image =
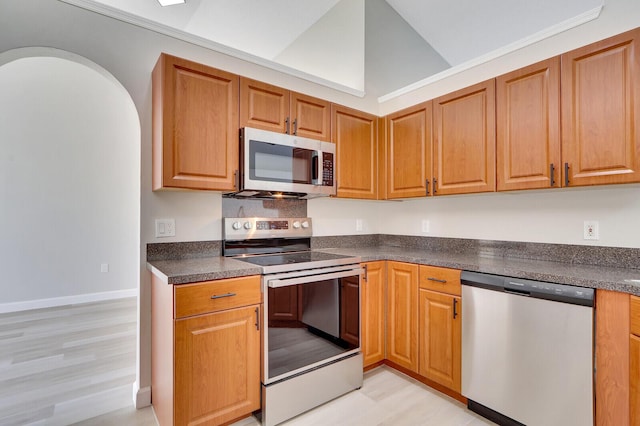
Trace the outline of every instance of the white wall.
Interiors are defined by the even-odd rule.
[[[402,201],[362,202],[347,200],[309,200],[308,213],[314,220],[314,233],[319,236],[373,233],[482,239],[623,247],[640,247],[640,184],[612,186],[466,195],[410,199]],[[596,241],[583,239],[584,220],[595,220],[599,222],[600,239]],[[363,231],[356,231],[356,219],[362,219]],[[429,232],[422,232],[422,220],[428,220]]]
[[[0,218],[2,233],[0,240],[0,268],[6,291],[0,292],[0,309],[11,310],[21,302],[102,293],[135,295],[138,287],[139,195],[140,156],[139,151],[140,128],[135,107],[123,87],[90,66],[56,56],[72,56],[46,49],[19,49],[21,55],[42,54],[49,56],[17,59],[0,66]],[[0,65],[4,59],[17,53],[12,51],[0,55]],[[108,271],[100,272],[103,264],[107,265]]]

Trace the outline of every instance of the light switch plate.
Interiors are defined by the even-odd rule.
[[[175,219],[155,219],[155,234],[156,238],[170,237],[175,236]]]

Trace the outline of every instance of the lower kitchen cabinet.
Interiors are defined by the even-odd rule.
[[[640,425],[640,336],[631,334],[630,339],[630,424],[635,426]]]
[[[153,275],[152,282],[152,404],[160,425],[220,425],[249,415],[260,408],[260,317],[261,302],[260,277],[245,277],[174,286],[165,284]]]
[[[298,311],[300,305],[299,301],[298,286],[287,286],[285,287],[268,289],[269,307],[268,317],[269,323],[290,321],[297,322],[299,319],[299,315]]]
[[[387,313],[386,336],[386,358],[390,361],[413,372],[418,372],[418,277],[419,269],[418,265],[392,261],[387,264]]]
[[[634,296],[630,296],[630,338],[629,342],[630,360],[629,368],[630,386],[630,425],[640,426],[640,297]]]
[[[461,297],[420,289],[419,294],[419,374],[456,392],[461,392]]]
[[[259,306],[249,306],[185,319],[177,320],[175,324],[175,406],[180,408],[175,410],[175,425],[204,424],[219,425],[260,408],[260,333],[256,323],[260,317]]]
[[[360,285],[358,276],[342,278],[340,282],[341,289],[340,294],[340,317],[340,338],[351,344],[357,346],[360,341]]]
[[[460,394],[461,388],[461,316],[462,309],[460,270],[421,265],[419,272],[419,374],[424,377]]]
[[[630,358],[629,342],[630,336],[630,311],[629,307],[630,295],[625,293],[599,289],[596,291],[595,328],[595,426],[638,425],[631,422],[629,416],[632,411],[629,406],[630,400],[629,384],[630,372],[629,364]]]
[[[385,284],[386,280],[385,271],[385,261],[363,263],[365,271],[361,284],[361,333],[360,340],[363,356],[364,368],[384,360],[385,356],[385,332],[384,328],[385,324],[384,318],[385,306]]]

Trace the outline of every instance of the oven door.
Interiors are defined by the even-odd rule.
[[[242,135],[242,185],[244,190],[304,193],[320,195],[335,195],[335,188],[333,176],[333,162],[335,151],[334,144],[316,140],[250,128],[244,128]]]
[[[360,352],[360,277],[362,270],[359,266],[344,266],[268,275],[263,277],[264,305],[263,313],[266,330],[264,337],[264,355],[263,384],[267,385],[296,375]]]

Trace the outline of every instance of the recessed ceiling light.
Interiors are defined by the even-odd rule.
[[[158,0],[158,1],[162,7],[167,6],[173,5],[186,3],[185,2],[185,0]]]

